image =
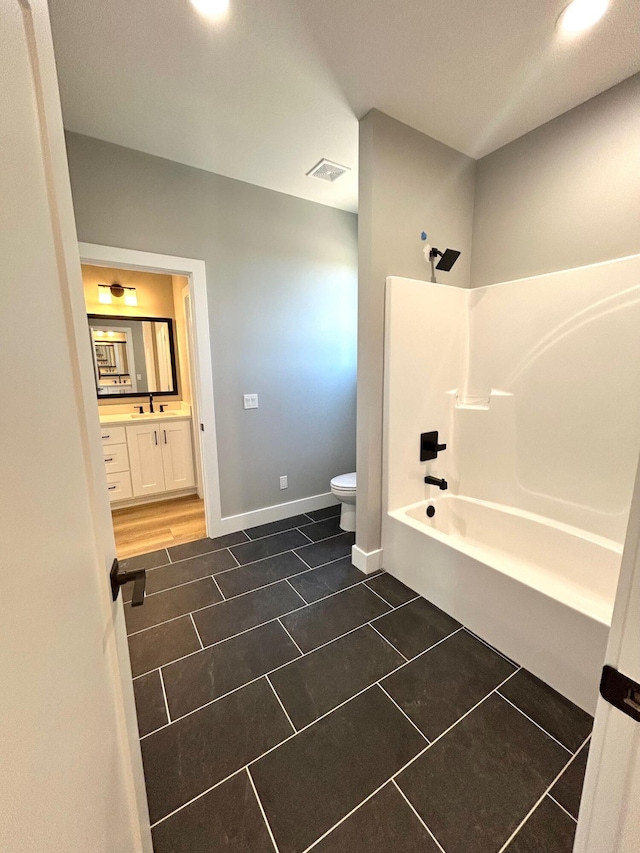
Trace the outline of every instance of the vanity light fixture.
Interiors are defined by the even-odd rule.
[[[124,305],[133,307],[138,305],[136,288],[130,287],[124,287],[116,282],[110,285],[104,284],[98,284],[98,302],[101,304],[112,304],[114,298],[122,298],[124,295]]]
[[[557,27],[563,34],[571,36],[589,28],[602,18],[606,11],[609,5],[609,0],[572,0],[561,13],[557,22]]]
[[[205,17],[213,20],[223,18],[229,10],[230,0],[191,0],[192,6]]]

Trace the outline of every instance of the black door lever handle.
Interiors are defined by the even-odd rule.
[[[142,569],[127,572],[121,570],[117,559],[114,559],[110,573],[110,578],[113,602],[117,599],[121,586],[131,581],[134,582],[133,594],[131,603],[132,607],[140,606],[144,604],[146,581],[146,571]]]

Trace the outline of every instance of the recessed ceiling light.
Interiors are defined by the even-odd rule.
[[[563,11],[559,17],[557,25],[560,30],[567,34],[574,34],[582,31],[592,26],[603,16],[607,9],[609,4],[609,0],[573,0]]]
[[[192,5],[204,16],[208,18],[215,19],[225,16],[229,10],[230,0],[191,0]]]

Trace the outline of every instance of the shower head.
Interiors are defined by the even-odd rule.
[[[462,252],[448,248],[443,252],[433,247],[430,252],[430,258],[433,260],[440,255],[440,259],[436,266],[436,269],[449,272]]]

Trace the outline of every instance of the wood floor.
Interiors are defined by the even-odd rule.
[[[113,510],[112,515],[118,557],[123,559],[167,547],[200,539],[206,537],[204,502],[194,494],[186,497],[128,508]]]

